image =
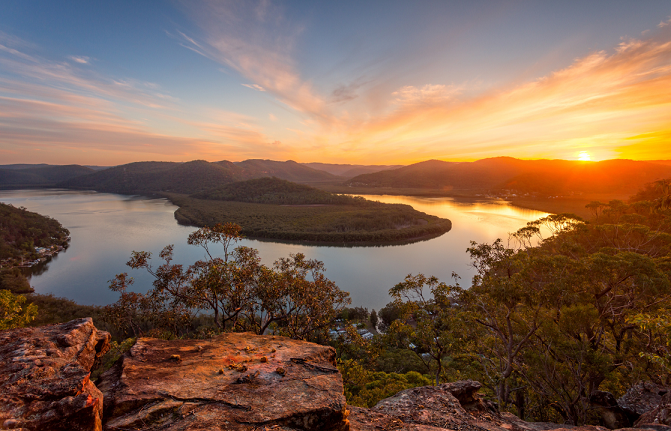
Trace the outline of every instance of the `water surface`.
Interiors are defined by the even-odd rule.
[[[49,261],[34,269],[30,282],[38,293],[51,293],[85,304],[103,305],[117,301],[118,294],[108,289],[108,282],[118,273],[127,272],[136,279],[134,291],[146,291],[153,280],[141,271],[135,271],[125,266],[132,250],[150,251],[155,255],[166,245],[175,244],[175,262],[188,264],[204,257],[203,249],[185,244],[187,237],[196,228],[177,225],[173,215],[177,207],[166,200],[104,193],[50,189],[36,190],[0,191],[0,200],[56,219],[72,233],[70,247]],[[327,276],[342,289],[350,292],[353,305],[379,309],[389,302],[388,290],[409,274],[424,273],[448,282],[453,271],[462,276],[461,285],[469,285],[474,272],[466,252],[471,240],[478,242],[491,242],[498,238],[504,238],[530,221],[548,215],[542,212],[514,207],[505,201],[493,200],[474,202],[461,202],[448,198],[427,198],[404,196],[363,196],[367,198],[384,202],[409,204],[420,211],[450,219],[453,229],[440,237],[412,244],[374,247],[353,247],[313,246],[250,240],[245,240],[240,243],[258,249],[263,262],[269,265],[280,257],[299,252],[325,263]]]

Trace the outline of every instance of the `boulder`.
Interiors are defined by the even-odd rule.
[[[98,385],[105,396],[105,430],[250,430],[349,430],[342,378],[335,364],[335,352],[333,348],[277,336],[260,336],[242,333],[221,334],[212,340],[164,340],[141,338],[111,369],[104,373]]]
[[[603,424],[610,429],[620,429],[630,427],[639,416],[637,413],[630,410],[619,405],[614,396],[609,392],[597,390],[591,393],[589,401],[591,406],[600,414]]]
[[[616,401],[619,406],[635,413],[639,416],[655,408],[660,404],[663,395],[669,392],[669,388],[648,381],[646,382],[640,382],[632,387],[621,397]]]
[[[66,431],[102,430],[103,395],[89,379],[92,366],[109,348],[110,334],[96,329],[90,317],[65,323],[34,328],[24,328],[0,332],[0,428],[7,429]]]
[[[649,411],[642,414],[633,426],[639,428],[647,428],[660,430],[660,426],[671,426],[671,392],[667,392],[662,396],[658,405]]]

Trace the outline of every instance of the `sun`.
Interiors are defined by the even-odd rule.
[[[590,154],[584,151],[581,151],[579,154],[578,160],[583,161],[590,161],[591,159],[591,158]]]

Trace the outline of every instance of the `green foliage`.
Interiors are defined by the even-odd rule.
[[[340,244],[368,243],[373,244],[414,241],[441,235],[451,229],[451,221],[416,211],[409,205],[369,202],[364,205],[357,204],[349,205],[276,205],[256,203],[195,199],[181,195],[166,194],[171,201],[181,207],[174,213],[178,222],[185,225],[210,226],[220,223],[234,223],[245,227],[241,233],[249,237],[293,241],[303,241]]]
[[[462,289],[457,285],[450,286],[438,281],[437,277],[426,277],[422,273],[414,276],[408,275],[403,282],[399,283],[390,290],[390,294],[395,300],[396,305],[401,311],[400,318],[392,322],[388,329],[387,337],[392,340],[398,346],[408,347],[417,354],[419,359],[424,363],[428,371],[435,369],[435,384],[439,385],[443,367],[444,361],[448,356],[457,352],[464,345],[464,337],[459,335],[464,331],[459,329],[463,321],[461,310],[453,304],[460,294]],[[431,298],[425,295],[424,289],[430,290]]]
[[[37,307],[39,311],[36,317],[28,326],[34,327],[67,322],[76,319],[88,317],[92,318],[97,328],[106,331],[111,332],[114,338],[118,338],[121,334],[115,332],[113,327],[106,322],[103,317],[103,307],[78,304],[72,300],[64,298],[56,297],[51,294],[29,294],[27,298],[28,303]]]
[[[116,327],[136,336],[151,330],[167,336],[182,336],[192,331],[188,324],[199,310],[210,310],[213,314],[213,323],[222,331],[250,331],[260,334],[270,332],[298,339],[325,339],[327,329],[345,305],[349,304],[349,296],[324,276],[324,265],[319,261],[307,259],[301,253],[280,259],[270,268],[260,263],[257,250],[247,247],[233,247],[241,237],[239,225],[227,224],[197,230],[188,237],[189,244],[202,246],[208,257],[185,268],[172,262],[172,246],[166,246],[160,254],[163,264],[155,269],[150,264],[151,253],[134,251],[128,265],[132,268],[145,270],[155,278],[152,288],[144,295],[127,290],[133,281],[127,274],[119,274],[110,284],[110,288],[122,294],[119,301],[106,307],[106,317]],[[223,256],[215,256],[211,248],[216,245],[223,248]]]
[[[378,316],[376,310],[373,309],[370,314],[370,322],[373,327],[373,328],[377,328],[378,323],[379,321]]]
[[[7,268],[5,269],[0,269],[0,289],[4,289],[19,294],[24,294],[34,292],[28,281],[19,268]]]
[[[50,247],[54,245],[66,246],[69,235],[69,231],[61,226],[56,220],[27,210],[23,207],[17,208],[11,205],[0,203],[0,260],[9,259],[19,259],[23,257],[27,258],[36,256],[34,247]]]
[[[382,331],[387,331],[391,326],[394,321],[401,318],[403,310],[401,306],[395,302],[390,302],[378,312],[378,317],[380,321],[379,326]]]
[[[363,198],[334,194],[305,185],[295,183],[273,177],[266,177],[228,184],[214,189],[192,195],[193,198],[227,201],[231,201],[280,205],[348,205],[361,206],[374,205],[374,203]]]
[[[26,297],[21,295],[16,295],[7,290],[0,290],[0,330],[13,329],[23,327],[30,323],[35,317],[37,313],[37,307],[33,304],[26,304]]]
[[[431,379],[415,371],[411,371],[404,374],[379,372],[372,372],[361,366],[356,366],[344,367],[339,363],[339,368],[343,376],[345,396],[348,404],[356,406],[369,408],[374,406],[378,402],[383,399],[394,395],[402,390],[431,384]]]
[[[119,343],[115,340],[111,342],[109,350],[101,358],[99,366],[94,369],[91,374],[91,380],[95,382],[104,372],[108,370],[127,352],[133,347],[137,339],[135,338],[128,338]]]
[[[353,307],[351,308],[344,308],[341,312],[338,318],[348,321],[359,322],[365,322],[369,320],[369,313],[367,308],[361,307]]]

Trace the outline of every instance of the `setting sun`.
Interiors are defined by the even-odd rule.
[[[578,160],[585,161],[590,161],[591,159],[591,158],[590,154],[584,151],[583,151],[579,153],[579,155]]]

